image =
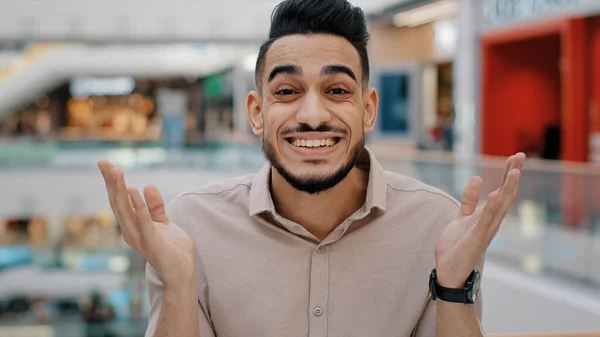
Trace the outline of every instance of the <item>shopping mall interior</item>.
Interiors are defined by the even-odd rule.
[[[95,164],[102,158],[123,169],[131,186],[155,184],[167,201],[190,188],[259,171],[265,163],[260,138],[254,135],[248,120],[246,95],[255,88],[255,68],[260,45],[268,38],[271,11],[280,1],[202,0],[136,1],[5,0],[0,11],[0,336],[81,337],[85,336],[144,337],[149,311],[145,260],[126,244],[108,201],[105,184]],[[482,176],[484,193],[492,192],[501,179],[507,156],[521,151],[527,155],[517,198],[488,249],[481,288],[484,295],[482,325],[488,336],[600,336],[600,0],[349,0],[364,10],[369,28],[370,85],[380,94],[377,123],[365,142],[386,170],[413,177],[460,199],[464,187],[472,176]],[[101,332],[88,328],[92,321],[103,326]]]

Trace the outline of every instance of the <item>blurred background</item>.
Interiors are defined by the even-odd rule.
[[[265,163],[258,139],[251,134],[246,117],[245,95],[254,88],[253,73],[258,47],[267,38],[270,14],[277,1],[143,0],[3,0],[0,6],[0,336],[83,337],[143,337],[149,307],[144,276],[145,262],[124,244],[110,209],[96,160],[104,157],[124,169],[130,185],[156,184],[167,200],[196,185],[256,171]],[[490,334],[557,331],[600,330],[600,18],[600,0],[352,0],[368,13],[371,41],[372,85],[380,91],[379,125],[367,141],[386,169],[418,178],[457,197],[472,174],[483,176],[487,193],[498,185],[506,156],[522,150],[529,156],[517,201],[489,250],[484,276],[484,326]]]

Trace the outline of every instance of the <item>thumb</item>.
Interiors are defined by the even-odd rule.
[[[464,217],[472,215],[476,210],[482,188],[483,182],[480,177],[476,176],[476,177],[471,178],[464,191],[463,192],[459,217]]]
[[[165,223],[165,224],[169,222],[164,203],[164,201],[160,193],[156,187],[151,185],[144,188],[144,197],[151,217],[154,222]]]

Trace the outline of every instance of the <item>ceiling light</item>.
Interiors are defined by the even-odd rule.
[[[450,17],[456,13],[459,5],[457,1],[453,0],[448,0],[444,1],[440,1],[413,9],[408,11],[397,13],[393,18],[392,22],[395,27],[413,27],[438,20]]]

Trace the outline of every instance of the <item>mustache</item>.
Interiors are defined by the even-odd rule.
[[[308,124],[302,123],[295,127],[291,128],[284,129],[281,133],[282,137],[283,136],[300,133],[315,132],[332,132],[339,133],[344,135],[348,134],[347,133],[346,129],[326,124],[319,125],[317,128],[314,128]]]

